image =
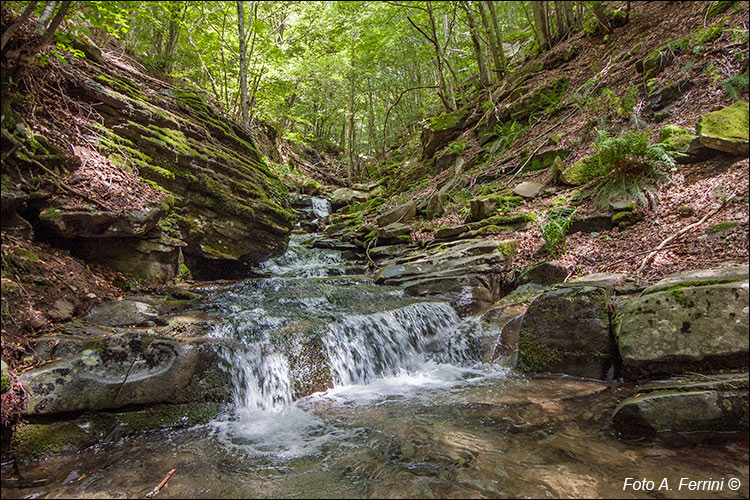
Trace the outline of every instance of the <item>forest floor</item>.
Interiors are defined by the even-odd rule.
[[[652,142],[658,142],[660,128],[668,123],[692,130],[701,115],[727,106],[735,102],[722,85],[726,79],[740,72],[738,49],[747,54],[747,46],[738,44],[726,27],[747,25],[748,3],[742,4],[742,9],[731,9],[709,21],[705,17],[703,3],[645,2],[634,4],[629,24],[614,30],[609,45],[599,36],[576,35],[564,43],[579,46],[579,55],[568,63],[535,76],[534,86],[538,87],[562,77],[570,78],[569,94],[598,73],[601,79],[600,87],[623,97],[632,85],[638,88],[634,111],[629,118],[613,114],[597,118],[597,124],[614,131],[635,128],[647,131]],[[640,278],[648,283],[670,273],[748,262],[748,159],[718,152],[710,160],[674,167],[652,190],[648,206],[636,206],[641,221],[630,227],[594,233],[580,232],[567,236],[564,253],[552,260],[569,268],[572,277],[599,272],[636,273],[642,262],[662,241],[714,211],[713,215],[667,245],[644,270]],[[671,63],[658,74],[658,82],[690,81],[689,90],[666,109],[669,117],[657,124],[647,110],[648,100],[642,75],[636,70],[636,59],[617,56],[631,51],[639,43],[641,56],[670,42],[708,32],[712,27],[723,32],[718,38],[692,50],[676,52]],[[595,138],[591,116],[581,110],[571,113],[568,107],[555,115],[544,117],[532,125],[508,150],[512,152],[568,148],[571,152],[567,165],[593,153],[591,145]],[[541,214],[556,197],[592,187],[553,187],[549,170],[516,174],[520,160],[498,161],[490,162],[482,173],[501,169],[506,172],[488,186],[511,187],[523,181],[537,182],[546,186],[542,194],[516,208],[519,212]],[[516,271],[550,257],[539,252],[544,243],[540,228],[535,225],[528,230],[510,235],[492,235],[493,239],[516,238],[520,242],[512,264]],[[448,204],[445,214],[412,233],[412,238],[422,241],[432,240],[436,228],[464,224],[465,202]],[[437,191],[437,185],[450,172],[444,171],[421,187],[398,198],[420,200]],[[576,216],[583,217],[603,213],[589,201],[579,205]],[[470,144],[463,156],[467,165],[483,149],[468,135]],[[551,133],[559,133],[563,140],[555,146],[546,141]],[[472,194],[478,196],[483,185],[472,185]],[[748,91],[746,86],[738,98],[748,101]],[[730,197],[734,199],[725,205],[721,200]]]

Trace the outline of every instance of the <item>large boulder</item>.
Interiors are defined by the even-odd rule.
[[[620,403],[612,416],[613,424],[622,439],[640,441],[657,439],[672,445],[684,445],[707,441],[712,442],[730,439],[739,439],[748,432],[748,374],[713,375],[710,379],[673,379],[655,382],[636,388],[636,394]]]
[[[85,319],[98,325],[107,326],[137,326],[145,324],[156,319],[159,315],[158,311],[149,303],[141,301],[136,298],[130,298],[119,300],[100,303],[93,307],[85,317]]]
[[[493,215],[499,210],[508,210],[523,203],[523,199],[519,196],[489,195],[485,195],[470,200],[470,221],[477,222]]]
[[[748,358],[748,282],[746,273],[739,282],[731,274],[702,272],[673,277],[645,290],[642,296],[625,302],[618,310],[617,342],[627,377],[634,377],[664,373],[679,373],[702,370],[715,370],[746,366]]]
[[[365,192],[355,190],[348,188],[337,188],[329,197],[332,209],[336,211],[343,207],[356,203],[366,202],[369,198],[369,194]]]
[[[749,145],[749,102],[739,101],[720,110],[702,115],[697,124],[696,128],[701,144],[709,148],[738,155],[748,156],[750,150]]]
[[[51,358],[57,360],[26,372],[20,377],[30,397],[25,411],[27,415],[59,414],[80,411],[112,409],[133,405],[198,402],[229,398],[229,379],[218,367],[219,359],[211,338],[176,339],[156,338],[152,335],[120,333],[104,337],[85,339],[58,337]]]
[[[386,211],[377,218],[377,222],[378,226],[383,227],[393,223],[403,223],[410,220],[416,216],[417,208],[414,201],[410,201],[408,202],[397,206]]]
[[[524,315],[519,338],[519,369],[526,372],[552,372],[597,379],[612,378],[615,350],[610,333],[608,310],[610,293],[606,288],[583,286],[570,287],[564,286],[544,293],[533,301]]]

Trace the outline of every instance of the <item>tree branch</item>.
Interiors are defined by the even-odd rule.
[[[736,192],[722,202],[720,206],[708,213],[696,223],[690,224],[671,236],[662,241],[655,249],[644,258],[636,272],[639,276],[651,262],[659,251],[663,249],[673,240],[692,230],[705,222],[714,215],[718,213],[722,210],[736,197]]]

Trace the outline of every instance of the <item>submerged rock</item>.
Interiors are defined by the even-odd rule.
[[[615,409],[612,420],[622,439],[640,441],[657,439],[671,445],[684,445],[702,442],[713,442],[740,438],[748,432],[748,374],[735,375],[716,375],[708,378],[692,379],[673,379],[654,382],[636,389],[636,395],[625,400]]]

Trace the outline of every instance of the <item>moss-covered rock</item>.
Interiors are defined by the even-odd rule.
[[[468,114],[468,108],[462,108],[450,113],[444,113],[438,116],[426,120],[425,124],[422,129],[423,158],[432,158],[434,154],[460,135],[464,123]]]
[[[584,158],[583,158],[564,170],[561,177],[562,181],[566,184],[573,185],[580,185],[585,184],[607,173],[607,169],[600,163],[598,153]]]
[[[706,147],[734,154],[747,156],[749,152],[749,102],[739,101],[729,106],[717,111],[705,114],[699,119],[696,128],[701,143]]]
[[[120,408],[132,405],[213,401],[224,401],[228,396],[229,379],[218,366],[218,357],[210,339],[174,339],[135,334],[118,334],[100,338],[86,339],[59,337],[49,357],[60,359],[24,373],[21,377],[30,398],[25,411],[26,415],[41,415]]]
[[[553,372],[599,379],[603,379],[614,374],[610,371],[614,363],[614,351],[610,336],[608,310],[609,294],[606,288],[586,286],[564,287],[543,293],[532,302],[523,318],[519,340],[519,354],[518,363],[519,369],[528,372]]]
[[[615,409],[612,419],[615,428],[623,439],[643,441],[659,440],[672,445],[682,445],[741,438],[748,430],[748,377],[746,373],[711,376],[710,381],[705,378],[691,379],[680,378],[664,380],[638,387],[635,395],[625,400]]]
[[[680,373],[705,369],[724,369],[746,365],[748,353],[748,284],[745,277],[745,282],[736,282],[700,285],[700,281],[678,280],[647,289],[641,297],[625,302],[620,309],[621,320],[617,330],[617,342],[627,375],[631,377],[657,373]]]

